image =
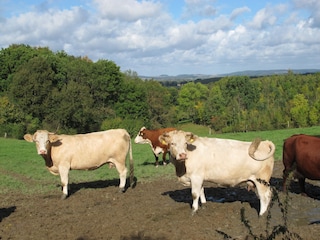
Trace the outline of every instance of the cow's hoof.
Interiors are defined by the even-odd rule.
[[[301,196],[308,197],[308,194],[306,192],[302,192],[301,195]]]
[[[119,188],[119,192],[121,193],[123,193],[127,190],[124,188]]]
[[[202,205],[201,208],[202,209],[206,209],[206,205]]]
[[[65,194],[64,194],[61,196],[61,200],[65,200],[68,196]]]
[[[194,216],[197,212],[197,210],[192,210],[191,212],[191,216]]]

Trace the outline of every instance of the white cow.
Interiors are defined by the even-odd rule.
[[[192,208],[192,214],[198,210],[199,198],[202,204],[207,202],[204,194],[203,181],[210,181],[225,186],[234,186],[246,181],[250,186],[255,185],[257,189],[257,193],[260,199],[260,215],[266,212],[272,195],[269,183],[273,170],[275,146],[271,141],[261,141],[247,142],[225,139],[198,137],[190,132],[177,131],[162,134],[158,139],[164,144],[169,145],[170,155],[170,159],[176,167],[176,173],[180,181],[186,186],[191,186],[193,201]]]
[[[69,135],[59,135],[51,133],[46,130],[37,130],[33,135],[29,134],[24,135],[24,139],[29,142],[35,142],[38,154],[44,158],[46,166],[51,173],[55,175],[60,175],[63,191],[62,200],[68,196],[68,177],[69,171],[73,169],[80,170],[91,170],[96,169],[108,162],[111,166],[115,166],[119,173],[120,181],[119,188],[123,191],[125,190],[127,170],[126,165],[126,158],[129,151],[130,167],[130,181],[133,182],[133,164],[131,142],[130,136],[126,130],[122,129],[113,129],[110,130],[85,134]]]

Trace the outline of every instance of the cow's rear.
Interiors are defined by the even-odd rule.
[[[284,167],[283,174],[283,190],[286,191],[287,189],[287,180],[291,172],[294,178],[298,179],[301,192],[304,195],[306,195],[305,184],[305,179],[307,178],[313,180],[320,180],[320,139],[317,137],[301,134],[299,135],[294,135],[285,140],[283,146],[283,163]]]

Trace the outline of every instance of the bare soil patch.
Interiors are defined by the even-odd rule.
[[[191,199],[190,189],[183,186],[173,177],[172,179],[163,179],[150,182],[138,182],[134,189],[129,188],[125,193],[118,193],[118,180],[111,180],[71,184],[71,196],[65,200],[60,200],[60,188],[53,194],[33,195],[13,194],[0,195],[0,239],[73,239],[84,240],[107,239],[137,240],[142,239],[172,240],[179,239],[227,239],[253,239],[256,235],[261,239],[272,232],[273,227],[285,226],[292,235],[289,239],[298,239],[297,235],[304,239],[319,239],[320,225],[320,193],[319,182],[313,181],[307,181],[306,190],[311,193],[311,197],[300,196],[297,182],[293,183],[290,189],[287,218],[287,225],[285,225],[281,212],[283,208],[275,201],[270,210],[271,219],[267,222],[267,213],[261,217],[258,216],[259,202],[254,192],[247,192],[245,185],[234,188],[222,188],[212,184],[206,183],[206,193],[207,201],[206,206],[193,216],[191,216]],[[285,194],[280,191],[282,182],[282,173],[283,167],[281,162],[276,162],[271,183],[276,190],[282,203],[284,203]],[[282,239],[283,235],[279,234],[273,239]],[[266,226],[269,221],[270,227]]]

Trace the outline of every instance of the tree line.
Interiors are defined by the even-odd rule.
[[[0,134],[20,138],[27,132],[33,132],[40,128],[71,134],[103,130],[113,128],[126,128],[132,136],[143,126],[151,129],[177,125],[184,122],[190,122],[207,126],[218,132],[231,132],[278,129],[292,127],[306,127],[319,124],[320,100],[320,74],[298,75],[289,71],[284,75],[276,75],[260,77],[252,79],[246,76],[224,77],[217,81],[204,84],[197,81],[190,81],[183,84],[173,86],[153,80],[143,80],[132,70],[121,72],[119,67],[112,61],[103,59],[93,62],[87,57],[77,57],[69,55],[63,51],[54,52],[46,47],[33,47],[22,44],[14,44],[0,51],[0,130]]]

